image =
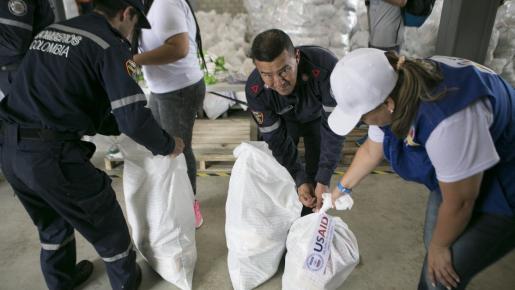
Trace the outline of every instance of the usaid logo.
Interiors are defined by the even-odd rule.
[[[320,219],[308,253],[307,257],[305,261],[305,268],[313,272],[316,272],[321,270],[325,270],[326,265],[330,255],[330,247],[332,239],[332,233],[333,229],[331,221],[328,216],[324,214]]]
[[[27,12],[27,4],[22,0],[9,0],[8,5],[9,10],[13,15],[18,16],[24,16]]]
[[[325,263],[322,255],[316,253],[312,253],[306,260],[306,267],[310,270],[314,272],[321,270]]]
[[[315,247],[313,250],[316,252],[323,252],[324,248],[326,244],[326,235],[329,222],[329,220],[327,216],[323,216],[321,219],[318,231],[317,230],[317,235],[315,239]]]

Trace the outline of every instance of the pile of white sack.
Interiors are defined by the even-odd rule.
[[[485,61],[485,65],[491,68],[502,76],[502,77],[515,86],[515,2],[512,0],[507,0],[498,10],[489,45]],[[401,48],[401,53],[409,56],[418,57],[428,57],[434,55],[443,4],[443,0],[436,0],[432,13],[421,28],[405,27],[404,42]]]
[[[485,62],[486,66],[491,68],[498,73],[513,86],[515,86],[515,1],[511,0],[507,0],[498,10]]]
[[[319,213],[311,214],[300,218],[302,206],[298,199],[293,179],[287,170],[276,161],[265,142],[243,143],[234,150],[234,154],[237,159],[232,171],[226,205],[226,220],[225,229],[228,251],[228,269],[234,290],[249,290],[257,287],[275,275],[286,250],[285,266],[282,281],[282,290],[337,290],[359,262],[359,250],[355,236],[340,218],[327,215],[324,211],[331,207],[331,194],[324,195],[324,205]],[[352,197],[344,196],[335,202],[337,209],[350,209],[352,205]]]
[[[247,31],[252,37],[264,30],[272,28],[280,28],[287,32],[292,38],[295,45],[315,44],[328,48],[340,58],[349,51],[368,46],[369,35],[368,16],[364,1],[350,0],[289,0],[278,3],[274,0],[244,0],[244,4],[249,14]],[[485,65],[491,68],[513,85],[515,85],[515,5],[514,0],[507,0],[498,10],[486,58]],[[428,57],[434,55],[443,4],[443,0],[436,0],[432,13],[420,28],[406,27],[404,33],[404,42],[401,47],[401,53],[408,56],[417,57]]]
[[[267,0],[256,1],[254,0],[244,0],[244,5],[248,12],[249,16],[249,24],[248,31],[252,38],[258,33],[271,28],[278,28],[283,30],[290,35],[295,45],[317,45],[328,48],[332,51],[340,58],[349,51],[351,46],[350,40],[357,24],[357,11],[358,3],[364,1],[358,0],[287,0],[283,1]]]
[[[248,76],[254,68],[252,60],[247,57],[250,45],[245,39],[247,23],[247,14],[240,14],[232,15],[227,13],[219,14],[213,10],[209,12],[200,11],[196,13],[202,35],[203,47],[206,57],[206,61],[212,63],[218,57],[222,56],[225,60],[225,67],[228,71],[228,75],[237,75],[239,78]],[[208,64],[211,74],[213,68]]]

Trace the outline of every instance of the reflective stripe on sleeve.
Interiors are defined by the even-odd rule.
[[[329,113],[334,112],[332,111],[336,108],[335,107],[323,106],[323,110],[327,113]]]
[[[280,119],[273,124],[269,126],[265,127],[258,127],[259,131],[262,133],[268,133],[272,132],[280,127],[281,121]]]
[[[121,99],[114,101],[111,102],[111,106],[112,110],[113,110],[138,102],[147,100],[144,94],[137,94],[131,96],[125,97]]]

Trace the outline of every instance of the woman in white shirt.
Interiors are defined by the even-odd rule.
[[[191,143],[193,127],[197,112],[202,106],[206,88],[197,55],[202,53],[200,34],[194,13],[188,0],[153,0],[146,3],[148,9],[147,17],[153,28],[142,30],[139,40],[139,54],[134,55],[134,61],[138,64],[143,66],[143,73],[147,84],[151,91],[149,106],[155,118],[168,133],[182,138],[185,144],[184,152],[188,168],[188,175],[195,194],[196,194],[196,162]],[[194,208],[197,228],[201,225],[203,221],[198,200],[195,200]]]
[[[329,118],[329,124],[334,133],[345,136],[360,120],[370,125],[368,140],[359,149],[350,167],[333,191],[333,200],[349,192],[385,158],[397,174],[404,179],[424,184],[431,192],[427,207],[424,234],[427,253],[419,283],[418,289],[464,289],[475,275],[514,249],[515,243],[515,89],[490,69],[467,60],[448,57],[434,57],[427,59],[412,59],[399,56],[394,51],[386,52],[370,48],[354,50],[339,61],[331,75],[331,88],[338,105]],[[317,198],[319,209],[321,197]]]

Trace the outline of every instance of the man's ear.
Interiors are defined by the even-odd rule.
[[[137,14],[133,7],[129,6],[123,10],[121,14],[121,18],[120,20],[122,21],[126,19],[133,19],[131,18],[137,15]]]
[[[297,64],[300,62],[300,50],[298,49],[296,49],[295,56]]]

